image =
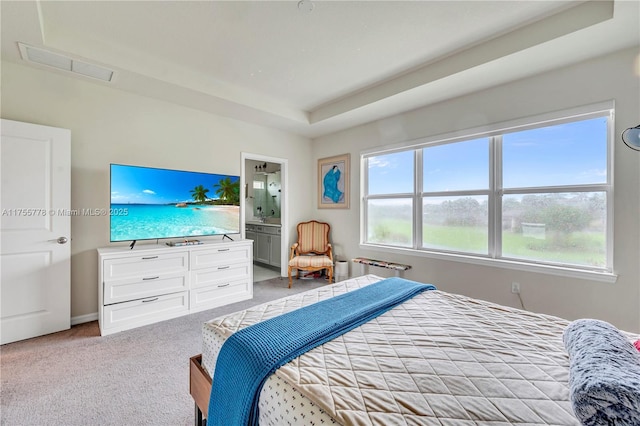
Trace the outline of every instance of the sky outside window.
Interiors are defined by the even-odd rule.
[[[489,138],[484,138],[468,141],[432,146],[423,149],[423,192],[434,192],[460,190],[480,190],[489,188]]]
[[[606,183],[607,177],[607,117],[600,117],[587,120],[505,134],[503,138],[503,187],[510,188],[592,184]]]
[[[414,150],[400,152],[372,157],[368,158],[368,195],[403,193],[412,193],[414,190]]]
[[[607,183],[607,117],[597,118],[504,134],[502,139],[503,157],[503,188],[517,188]],[[489,189],[489,137],[466,141],[432,146],[423,148],[423,191],[430,192]],[[369,157],[368,168],[369,195],[408,193],[413,192],[414,150]]]

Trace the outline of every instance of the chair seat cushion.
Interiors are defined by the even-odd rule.
[[[326,268],[334,266],[331,260],[328,256],[322,255],[314,255],[310,256],[296,256],[289,261],[289,266],[295,268]]]

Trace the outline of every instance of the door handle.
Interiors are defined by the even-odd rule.
[[[56,242],[59,244],[65,244],[69,241],[68,240],[66,237],[62,236],[58,238],[57,238]]]

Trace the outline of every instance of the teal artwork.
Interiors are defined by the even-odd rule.
[[[349,208],[349,166],[350,154],[342,155],[318,160],[318,208]]]
[[[343,197],[344,193],[338,189],[338,185],[340,180],[341,172],[335,164],[325,175],[323,180],[324,188],[324,192],[323,196],[331,200],[335,203],[338,203],[341,199]]]

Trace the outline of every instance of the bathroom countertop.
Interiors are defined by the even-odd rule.
[[[247,221],[246,224],[247,225],[265,226],[276,227],[281,227],[281,224],[279,223],[275,223],[255,221]]]

